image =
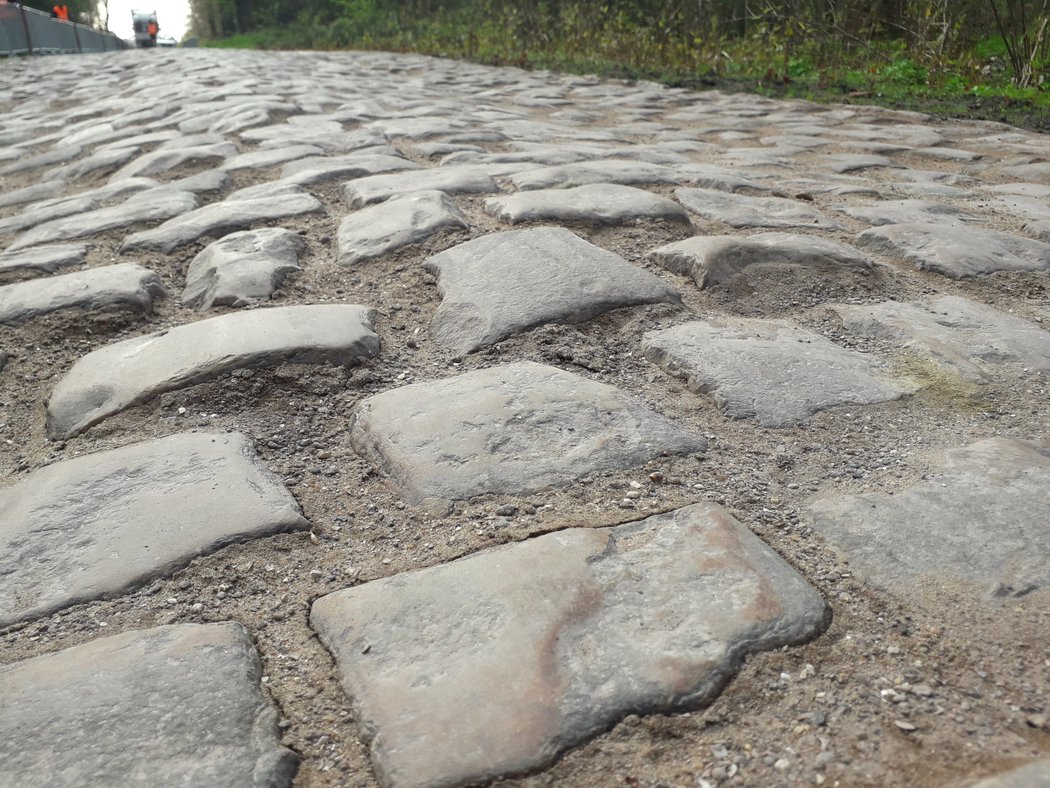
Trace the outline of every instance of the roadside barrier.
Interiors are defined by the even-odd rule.
[[[54,19],[49,14],[14,3],[0,1],[0,56],[92,52],[101,52],[129,48],[129,44],[109,31],[103,32],[81,24]]]

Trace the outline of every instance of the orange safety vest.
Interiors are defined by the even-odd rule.
[[[58,19],[68,21],[69,19],[69,13],[67,5],[58,5],[56,4],[53,9]]]
[[[157,23],[150,22],[147,29],[150,36],[156,36],[159,29]]]

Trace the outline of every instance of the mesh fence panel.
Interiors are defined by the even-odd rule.
[[[33,53],[99,52],[128,48],[126,42],[109,32],[98,31],[86,26],[54,19],[45,13],[0,0],[0,56],[19,55]]]
[[[16,6],[11,4],[2,4],[0,8],[0,52],[8,54],[22,54],[28,52],[28,43],[20,9]]]

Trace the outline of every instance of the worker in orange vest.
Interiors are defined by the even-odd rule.
[[[68,6],[64,4],[56,4],[52,10],[52,16],[61,20],[69,21],[69,13]]]
[[[151,20],[148,24],[147,31],[152,41],[155,42],[157,35],[159,31],[159,27],[157,23]]]

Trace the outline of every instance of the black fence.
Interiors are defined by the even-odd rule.
[[[49,14],[0,0],[0,56],[89,52],[101,52],[129,48],[129,44],[111,32],[97,30],[84,25],[52,18]]]

